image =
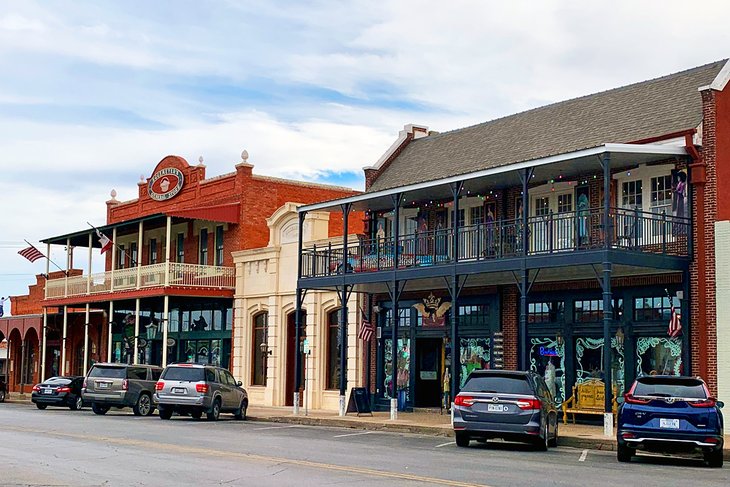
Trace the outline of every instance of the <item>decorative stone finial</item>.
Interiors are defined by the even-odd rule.
[[[112,189],[110,193],[110,195],[112,199],[116,199],[117,193],[115,189]]]
[[[140,182],[144,182],[145,181],[145,177],[144,174],[140,174]]]
[[[199,160],[199,165],[203,165],[204,161],[204,159],[202,155],[200,157],[199,155],[198,162]]]
[[[248,161],[249,153],[244,149],[241,154],[241,158],[243,163],[247,163]]]

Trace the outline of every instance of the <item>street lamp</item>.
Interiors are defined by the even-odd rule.
[[[148,340],[153,340],[156,338],[159,326],[158,325],[154,319],[150,321],[150,322],[146,327],[146,336]]]

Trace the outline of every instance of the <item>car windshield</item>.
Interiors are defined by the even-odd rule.
[[[525,376],[503,375],[478,375],[469,377],[461,392],[476,392],[533,395],[533,393]]]
[[[122,379],[126,378],[126,369],[122,367],[116,367],[96,366],[91,369],[88,375],[90,377],[117,378]]]
[[[633,394],[639,396],[674,397],[697,399],[703,399],[707,397],[705,389],[701,381],[695,379],[673,378],[661,378],[649,377],[639,379],[636,384]]]
[[[180,367],[170,367],[163,373],[162,379],[167,380],[188,381],[193,382],[204,381],[204,368]]]

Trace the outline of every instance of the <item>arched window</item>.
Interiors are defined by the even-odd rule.
[[[339,389],[341,368],[340,355],[340,344],[341,340],[339,327],[340,323],[341,309],[337,309],[327,314],[327,389]]]
[[[253,321],[253,351],[251,355],[253,359],[252,368],[252,385],[266,386],[267,364],[268,350],[266,340],[267,335],[266,330],[268,322],[268,312],[261,312],[254,316]]]

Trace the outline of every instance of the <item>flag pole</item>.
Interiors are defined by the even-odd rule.
[[[51,263],[67,275],[67,271],[62,268],[47,256],[44,254],[43,256]],[[25,239],[23,240],[29,245],[37,250],[38,250],[35,246]],[[48,278],[48,276],[45,277]]]
[[[120,247],[116,242],[112,241],[112,243],[117,250],[125,254],[129,258],[131,265],[136,266],[137,266],[137,262],[134,258],[133,260],[131,253],[127,250]],[[91,228],[100,233],[99,229],[87,221],[87,223]],[[141,253],[141,249],[137,249],[139,250],[137,251]]]

